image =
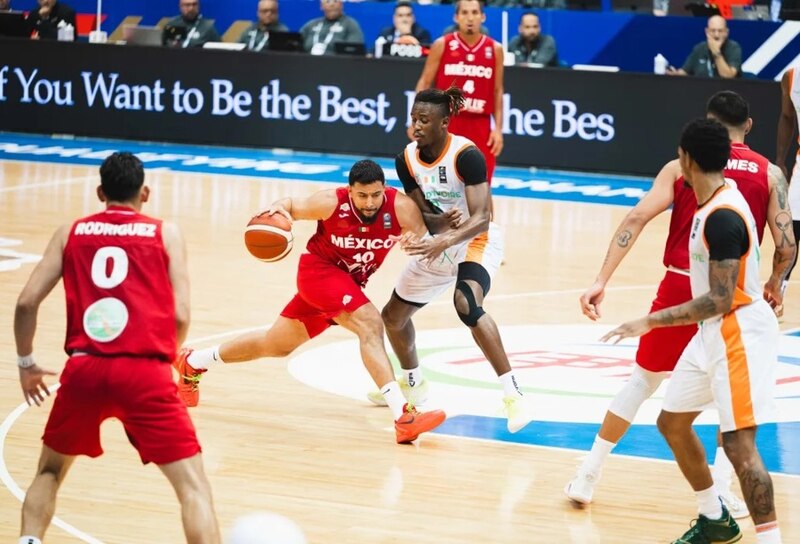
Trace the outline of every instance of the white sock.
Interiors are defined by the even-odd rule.
[[[780,530],[776,521],[754,526],[755,527],[756,533],[756,542],[759,544],[781,544],[782,542]]]
[[[718,493],[714,485],[703,491],[696,492],[696,496],[698,504],[698,512],[711,520],[719,520],[722,516],[722,504],[719,498]]]
[[[415,387],[419,385],[422,381],[422,368],[418,366],[417,368],[411,369],[403,369],[403,376],[407,384],[411,387]]]
[[[711,470],[715,488],[724,496],[730,492],[732,477],[735,469],[725,454],[723,447],[717,447],[713,466]]]
[[[200,350],[195,350],[189,355],[188,360],[191,367],[195,369],[208,369],[211,364],[224,363],[224,362],[219,354],[219,345],[213,347]]]
[[[397,381],[392,381],[381,387],[381,392],[392,412],[395,421],[402,416],[404,407],[407,402],[400,389],[400,387]]]
[[[606,458],[617,444],[603,439],[597,435],[591,449],[583,463],[582,468],[586,471],[595,474],[599,474]]]
[[[42,544],[42,542],[39,538],[32,536],[21,536],[18,542],[18,544]]]
[[[504,396],[509,397],[522,396],[522,392],[520,390],[515,377],[513,371],[510,371],[498,377],[503,387],[504,391]]]

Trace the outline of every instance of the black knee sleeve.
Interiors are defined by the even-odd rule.
[[[456,305],[456,311],[461,321],[469,327],[473,327],[477,326],[478,321],[485,313],[482,307],[477,305],[476,299],[469,285],[464,280],[458,280],[455,287],[457,291],[462,293],[467,302],[468,308],[468,313],[465,314],[458,310],[458,305]]]
[[[478,305],[474,294],[466,280],[475,281],[480,287],[484,297],[488,292],[491,285],[491,279],[488,273],[484,267],[478,263],[467,261],[459,264],[457,280],[455,288],[459,292],[464,296],[468,306],[468,311],[466,314],[458,311],[458,304],[456,304],[456,310],[461,321],[469,327],[473,327],[477,326],[478,321],[485,313],[482,307]]]

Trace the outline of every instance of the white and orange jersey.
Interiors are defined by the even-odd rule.
[[[746,225],[749,237],[749,246],[747,252],[740,258],[740,268],[731,312],[762,298],[762,290],[759,278],[759,264],[760,258],[759,245],[755,220],[747,202],[737,188],[733,180],[726,179],[726,184],[707,202],[695,211],[689,242],[690,274],[692,297],[698,297],[710,291],[709,272],[710,254],[707,241],[704,236],[706,219],[715,211],[724,208],[733,210],[741,216]]]
[[[476,145],[470,140],[461,136],[449,134],[445,145],[440,155],[432,163],[427,163],[420,157],[416,142],[412,142],[405,148],[404,155],[406,164],[411,175],[413,175],[426,200],[439,209],[445,212],[457,207],[461,212],[465,220],[470,216],[465,191],[465,184],[461,175],[457,170],[456,162],[459,155],[462,151]]]

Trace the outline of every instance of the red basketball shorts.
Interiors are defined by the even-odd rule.
[[[697,331],[697,324],[681,326],[656,328],[641,337],[639,343],[636,360],[641,367],[652,372],[672,371],[675,367],[680,356],[691,339]],[[686,302],[692,299],[690,280],[688,276],[677,272],[668,270],[659,286],[656,298],[652,304],[650,312],[656,311]]]
[[[450,118],[449,128],[449,132],[470,139],[483,154],[485,158],[487,170],[487,181],[491,185],[496,159],[487,144],[491,131],[491,117],[488,115],[476,115],[460,114]]]
[[[307,253],[300,256],[297,278],[298,292],[282,311],[280,315],[287,318],[302,321],[311,339],[336,323],[332,319],[344,312],[352,313],[362,306],[370,302],[362,289],[349,274],[336,266],[326,259]]]
[[[113,417],[120,420],[132,445],[136,448],[143,463],[166,464],[194,456],[201,451],[194,427],[184,403],[179,399],[170,364],[155,359],[128,357],[103,357],[80,355],[69,358],[60,378],[60,386],[42,438],[46,446],[64,455],[85,455],[98,458],[103,452],[100,440],[100,425],[105,419]]]

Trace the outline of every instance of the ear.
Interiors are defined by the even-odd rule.
[[[106,202],[107,198],[103,191],[102,186],[98,185],[96,189],[96,194],[98,198],[101,202]]]
[[[745,124],[744,129],[744,133],[747,134],[752,130],[753,122],[752,118],[748,118],[748,119]]]
[[[139,195],[141,204],[142,203],[144,203],[148,202],[149,198],[150,192],[149,186],[145,185],[141,188],[140,195]]]
[[[484,23],[486,20],[486,16],[485,12],[482,12],[481,17],[481,23]]]

